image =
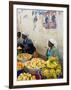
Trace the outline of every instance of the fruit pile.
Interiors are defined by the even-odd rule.
[[[59,62],[57,57],[52,57],[47,60],[49,61],[46,61],[46,63],[47,67],[42,69],[42,76],[44,76],[49,79],[52,78],[58,78],[62,73],[62,68],[60,63]]]
[[[59,62],[57,57],[50,57],[46,62],[47,67],[50,68],[56,68]]]
[[[17,61],[17,69],[19,70],[23,68],[24,68],[25,71],[27,70],[29,71],[25,72],[21,73],[18,77],[18,80],[33,80],[37,79],[36,76],[37,78],[37,73],[38,71],[38,76],[42,77],[38,79],[55,79],[60,77],[61,75],[62,77],[62,67],[60,63],[59,62],[58,58],[56,57],[51,57],[46,61],[41,58],[33,58],[29,61],[27,61],[23,63],[19,61],[18,63]]]
[[[30,69],[37,69],[44,68],[46,65],[46,63],[43,59],[39,58],[33,58],[32,60],[25,63],[25,66]]]
[[[19,70],[23,69],[25,65],[23,65],[25,64],[19,61],[17,63],[17,70]]]
[[[21,73],[18,77],[17,81],[18,79],[18,81],[23,80],[36,80],[36,79],[35,75],[32,75],[28,73]]]
[[[32,55],[27,53],[20,53],[22,54],[18,54],[17,59],[21,61],[26,60],[30,60],[32,57]]]

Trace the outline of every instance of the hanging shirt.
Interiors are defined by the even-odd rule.
[[[47,15],[45,18],[45,23],[47,24],[49,19]]]
[[[52,17],[52,22],[56,22],[56,18],[54,14]]]

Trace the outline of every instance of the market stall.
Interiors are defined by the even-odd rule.
[[[17,55],[17,80],[20,80],[18,81],[23,80],[36,80],[34,79],[38,80],[41,79],[39,80],[44,79],[53,79],[62,78],[63,75],[62,70],[62,66],[57,57],[53,57],[53,56],[48,59],[49,60],[45,59],[44,59],[39,56],[36,58],[33,57],[33,55],[26,53],[21,53]]]

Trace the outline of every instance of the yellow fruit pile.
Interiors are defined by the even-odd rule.
[[[48,78],[56,78],[60,75],[62,74],[62,70],[61,65],[58,60],[57,57],[52,57],[47,60],[49,61],[46,61],[46,68],[43,68],[42,71],[42,75]]]
[[[42,68],[42,76],[46,76],[45,77],[49,76],[49,69],[47,68]]]
[[[56,75],[60,76],[58,75],[62,74],[62,68],[60,64],[59,63],[56,69]]]
[[[31,69],[37,69],[44,68],[46,64],[46,63],[43,59],[39,58],[33,58],[30,62],[26,62],[25,65],[27,67]]]
[[[31,61],[27,61],[23,64],[25,64],[25,67],[29,68],[28,69],[32,68]]]
[[[20,53],[22,54],[18,54],[17,59],[22,61],[23,60],[28,60],[32,58],[32,55],[27,53]]]
[[[17,68],[20,69],[24,68],[25,67],[29,69],[29,72],[31,70],[35,72],[35,69],[39,70],[38,69],[41,71],[42,76],[48,79],[54,78],[55,79],[59,77],[61,74],[62,76],[62,68],[60,63],[59,62],[58,58],[56,57],[51,57],[46,61],[40,58],[34,58],[29,61],[23,62],[25,63],[19,62],[17,64]],[[30,75],[32,74],[27,73],[23,73],[18,76],[18,80],[32,80],[36,79],[35,76]]]
[[[36,79],[35,75],[32,75],[28,73],[21,73],[18,77],[17,81],[18,79],[18,81],[23,80],[36,80]]]
[[[58,58],[56,57],[50,57],[46,63],[47,67],[50,68],[56,68],[59,62],[58,63]]]

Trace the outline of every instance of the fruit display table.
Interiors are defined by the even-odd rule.
[[[47,60],[45,60],[41,58],[33,58],[32,55],[31,55],[24,53],[27,55],[21,54],[20,55],[21,55],[19,59],[19,57],[18,55],[17,66],[17,76],[18,80],[32,80],[29,78],[32,78],[33,80],[35,79],[39,80],[37,79],[53,79],[62,78],[62,74],[63,76],[62,71],[62,67],[57,57],[51,57]],[[25,56],[25,60],[24,57],[23,56]],[[30,74],[30,77],[29,76]],[[24,78],[25,77],[27,78]]]

